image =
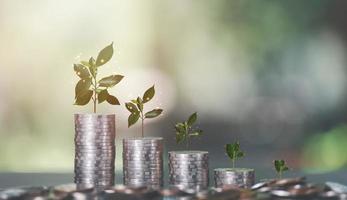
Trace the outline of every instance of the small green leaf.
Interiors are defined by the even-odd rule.
[[[149,101],[153,98],[155,94],[155,90],[154,85],[153,86],[146,90],[143,96],[143,103],[145,103]]]
[[[125,103],[125,105],[128,111],[132,113],[138,113],[139,111],[134,103],[128,102],[129,103]]]
[[[80,63],[85,66],[88,67],[90,67],[90,65],[88,61],[81,61]]]
[[[90,77],[90,75],[89,71],[87,67],[81,64],[74,64],[74,70],[78,76],[82,79],[86,79],[86,78]]]
[[[95,61],[93,57],[92,56],[89,60],[89,69],[91,73],[91,74],[95,79],[97,72],[97,68],[95,64]]]
[[[75,92],[75,99],[80,95],[86,92],[88,92],[89,89],[92,83],[91,82],[91,78],[85,78],[87,79],[83,79],[79,80],[77,84],[76,83]]]
[[[284,163],[284,160],[275,160],[274,163],[275,168],[277,172],[281,172],[282,167]]]
[[[244,152],[239,152],[236,154],[237,158],[241,158],[244,157]]]
[[[200,130],[198,131],[196,131],[189,134],[191,136],[196,136],[194,137],[198,136],[201,136],[203,132]]]
[[[181,143],[184,139],[185,137],[184,133],[176,132],[176,142],[177,144]]]
[[[197,118],[197,113],[196,112],[192,114],[189,118],[187,122],[188,125],[191,126],[196,122]]]
[[[98,67],[105,64],[106,63],[112,58],[113,52],[113,41],[111,44],[107,46],[99,52],[99,53],[96,60],[96,66]]]
[[[78,95],[75,101],[75,105],[84,105],[88,104],[88,103],[90,100],[93,94],[93,91],[91,90],[89,90],[87,91],[82,94]]]
[[[234,149],[233,144],[226,144],[226,152],[227,154],[230,159],[234,159],[234,153],[233,155]]]
[[[177,123],[175,126],[176,131],[180,133],[185,133],[185,127],[183,123]]]
[[[107,100],[107,99],[109,95],[108,91],[106,89],[101,91],[98,93],[98,102],[99,104]]]
[[[142,113],[143,110],[143,102],[141,98],[139,96],[136,101],[136,104],[138,108]]]
[[[99,81],[99,86],[102,87],[112,87],[117,84],[122,80],[124,76],[120,75],[110,75],[112,76],[105,77],[100,80]]]
[[[138,120],[140,116],[140,113],[138,112],[133,112],[129,115],[128,120],[128,127],[129,127],[136,123]]]
[[[107,100],[108,103],[112,105],[120,105],[120,103],[118,99],[114,96],[113,95],[109,95],[106,100]]]
[[[153,110],[148,112],[145,114],[145,118],[154,118],[158,116],[162,113],[163,110],[161,109],[153,109]]]

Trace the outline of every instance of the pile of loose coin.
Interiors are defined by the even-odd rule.
[[[275,197],[284,198],[296,198],[317,199],[347,199],[347,191],[338,191],[336,186],[332,186],[328,184],[315,184],[306,182],[305,177],[300,177],[298,178],[293,178],[273,180],[268,181],[255,184],[252,189],[260,193],[265,193]]]
[[[99,187],[101,188],[114,185],[114,181],[115,175],[114,171],[115,153],[115,120],[114,115],[106,115],[84,114],[75,114],[75,168],[74,170],[75,174],[74,181],[80,188]]]
[[[209,184],[209,175],[208,152],[202,151],[170,151],[169,154],[169,185],[177,187],[183,189],[194,189],[198,191],[201,190],[206,190]]]
[[[123,179],[125,185],[130,186],[146,186],[154,188],[159,188],[163,186],[163,139],[159,137],[148,137],[144,138],[123,139]]]

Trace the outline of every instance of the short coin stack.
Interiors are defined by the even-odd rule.
[[[163,186],[163,138],[159,137],[146,137],[142,138],[132,138],[123,140],[123,177],[124,185],[136,187],[142,186],[146,186],[157,189]]]
[[[105,188],[114,185],[115,173],[114,174],[115,150],[115,115],[80,114],[75,114],[75,170],[74,168],[75,175],[74,180],[79,189],[94,187],[97,188]]]
[[[169,184],[172,186],[177,187],[181,189],[192,189],[197,191],[202,190],[208,188],[209,180],[209,161],[208,152],[204,151],[170,151],[169,154]]]
[[[255,173],[253,169],[239,168],[220,168],[214,170],[215,187],[219,188],[220,187],[231,185],[243,188],[251,188],[255,181]]]

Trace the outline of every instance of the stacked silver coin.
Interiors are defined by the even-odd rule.
[[[94,187],[95,188],[105,188],[114,185],[115,173],[115,169],[114,165],[115,161],[115,115],[82,114],[75,114],[75,166],[74,170],[75,174],[74,181],[79,189]]]
[[[139,138],[123,139],[123,179],[124,185],[136,187],[145,186],[153,188],[159,188],[163,186],[163,138],[159,137],[147,137],[143,138]]]
[[[184,190],[188,189],[192,189],[197,191],[207,189],[209,184],[209,159],[208,152],[204,151],[170,151],[169,154],[169,184],[172,186],[177,187]]]
[[[251,188],[255,181],[255,172],[253,169],[239,168],[231,169],[233,168],[220,168],[214,170],[215,187],[219,188],[220,187],[231,185],[243,188]]]

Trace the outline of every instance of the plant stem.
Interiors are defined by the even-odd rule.
[[[96,78],[94,78],[94,96],[93,100],[94,106],[93,111],[94,109],[94,113],[96,113],[96,100],[97,90],[96,92],[97,88],[97,85]]]
[[[237,153],[233,152],[233,156],[232,163],[234,169],[235,167],[236,154]]]
[[[141,113],[141,133],[143,139],[144,136],[144,118],[143,111],[139,112]]]
[[[190,140],[189,135],[189,130],[187,126],[186,129],[186,148],[188,151],[189,147],[189,138]]]

